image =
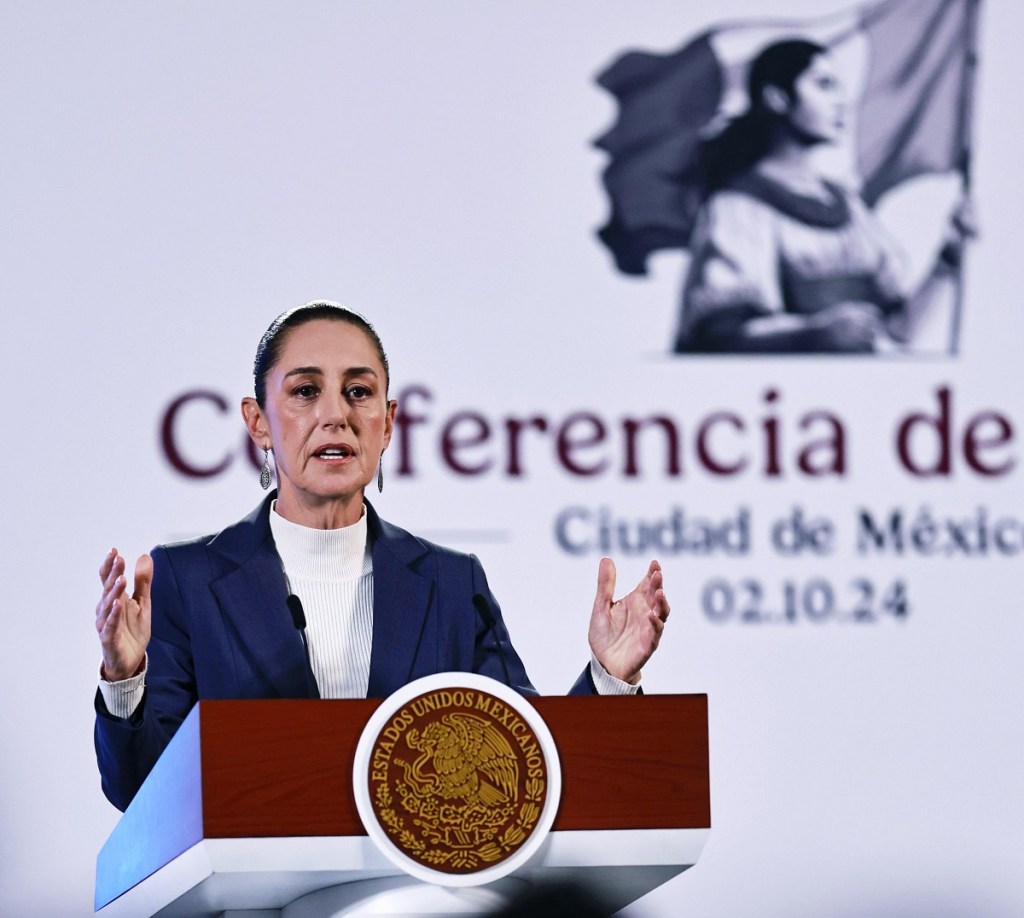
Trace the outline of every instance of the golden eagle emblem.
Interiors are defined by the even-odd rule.
[[[524,720],[501,700],[484,692],[439,690],[412,699],[377,737],[371,756],[370,772],[374,813],[395,844],[408,856],[431,868],[451,873],[470,873],[504,860],[526,841],[540,817],[547,790],[547,772],[537,740]]]
[[[445,800],[460,799],[471,807],[495,808],[514,803],[517,797],[518,765],[511,745],[490,721],[468,713],[444,714],[440,721],[429,724],[421,734],[414,728],[406,736],[407,746],[422,753],[411,765],[401,760],[397,760],[413,793],[420,797],[438,796]]]

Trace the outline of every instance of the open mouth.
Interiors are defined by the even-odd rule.
[[[341,460],[348,459],[354,456],[354,452],[351,447],[344,445],[328,446],[319,450],[314,454],[315,458],[322,460]]]

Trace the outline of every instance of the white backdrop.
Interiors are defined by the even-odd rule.
[[[649,523],[677,512],[720,522],[748,510],[751,542],[744,555],[661,550],[674,615],[643,680],[648,691],[709,693],[713,831],[700,864],[637,904],[636,915],[1015,915],[1024,911],[1024,810],[1020,585],[1022,554],[858,550],[857,514],[931,516],[941,526],[977,515],[1021,521],[1024,405],[1020,163],[1024,150],[1018,95],[1022,14],[1005,2],[983,10],[974,193],[983,235],[969,252],[961,355],[947,359],[672,358],[683,256],[659,253],[648,279],[623,278],[593,234],[608,215],[594,140],[614,119],[614,102],[592,79],[626,48],[669,51],[717,21],[765,12],[750,0],[721,0],[714,8],[673,2],[390,2],[5,3],[0,9],[2,89],[3,391],[7,493],[4,628],[10,697],[0,721],[0,912],[85,916],[91,909],[94,856],[118,816],[101,795],[91,747],[91,706],[98,656],[92,621],[100,559],[113,543],[132,557],[159,542],[215,529],[246,514],[261,496],[233,405],[249,390],[251,357],[262,330],[281,309],[318,296],[342,300],[374,320],[390,353],[395,395],[421,385],[433,399],[410,398],[412,474],[400,475],[393,449],[378,507],[389,520],[481,556],[520,653],[542,692],[564,692],[586,659],[585,632],[600,550],[560,548],[555,523],[567,508]],[[997,477],[973,473],[956,445],[951,475],[919,480],[900,466],[892,443],[900,418],[935,408],[938,388],[950,389],[955,443],[978,411],[998,411],[1013,427],[1013,440],[988,454],[1015,466]],[[778,613],[817,578],[831,585],[837,612],[816,622],[798,604],[794,622],[713,621],[706,604],[761,584],[764,612]],[[812,409],[836,414],[846,431],[846,474],[807,478],[794,460],[808,436],[799,420]],[[230,414],[196,402],[179,415],[176,445],[197,466],[235,457],[224,473],[197,481],[174,472],[160,444],[160,420],[172,399],[197,388],[225,397]],[[671,416],[680,427],[682,473],[668,475],[656,430],[645,438],[638,476],[623,474],[622,418]],[[700,466],[694,430],[716,410],[744,418],[746,434],[720,433],[720,450],[748,452],[751,470],[722,479]],[[575,456],[608,468],[583,478],[558,463],[553,432],[575,412],[591,412],[607,424],[607,441]],[[836,544],[823,555],[782,556],[770,543],[772,523],[796,510],[833,523]],[[488,419],[493,439],[459,456],[494,466],[476,477],[455,473],[441,458],[442,427],[460,410]],[[520,476],[506,474],[505,419],[544,416],[550,429],[523,433]],[[762,419],[776,416],[782,438],[781,475],[763,476]],[[636,581],[652,552],[616,548],[621,586]],[[875,622],[849,622],[857,587],[859,577],[875,589]],[[772,14],[803,17],[835,11],[832,1],[778,0]],[[902,581],[910,610],[902,619],[879,610],[879,595]],[[591,531],[574,521],[572,540]]]

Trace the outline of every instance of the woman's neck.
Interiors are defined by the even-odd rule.
[[[310,528],[323,530],[340,529],[357,523],[364,513],[363,491],[343,498],[323,499],[303,499],[289,492],[279,492],[274,508],[276,513],[290,522]]]
[[[770,155],[762,159],[754,168],[754,173],[770,180],[797,194],[824,199],[831,199],[832,195],[824,179],[814,171],[806,152],[786,151],[782,156]]]

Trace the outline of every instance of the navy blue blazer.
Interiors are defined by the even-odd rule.
[[[127,721],[110,715],[97,691],[95,741],[104,794],[117,808],[125,809],[189,711],[199,699],[317,698],[302,643],[286,604],[288,589],[268,521],[273,491],[251,515],[215,535],[155,548],[152,593],[153,627],[144,700]],[[518,654],[514,651],[478,558],[428,542],[386,522],[367,503],[368,531],[372,546],[374,595],[373,628],[368,697],[384,697],[416,678],[444,671],[475,672],[506,682],[522,694],[536,694]],[[489,602],[495,622],[491,628],[472,604],[478,592]],[[569,693],[594,693],[588,665]]]

